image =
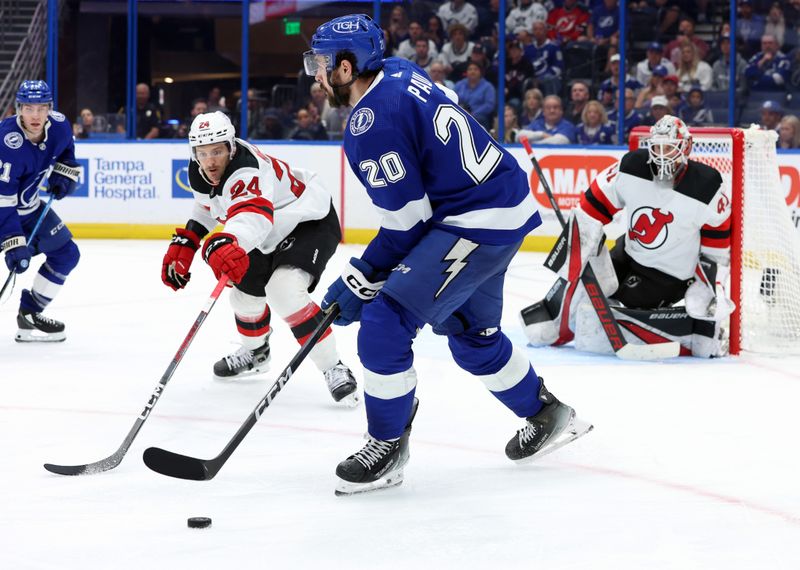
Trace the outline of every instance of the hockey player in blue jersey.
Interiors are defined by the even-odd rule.
[[[53,95],[46,82],[39,80],[27,80],[22,82],[16,94],[16,115],[0,121],[0,246],[8,269],[19,274],[28,269],[32,257],[42,253],[46,255],[30,290],[23,289],[17,318],[18,330],[15,338],[19,342],[52,342],[65,340],[65,327],[63,323],[42,315],[45,308],[54,298],[79,260],[79,251],[70,231],[52,209],[46,213],[37,233],[29,243],[28,239],[46,206],[39,198],[39,187],[46,179],[50,193],[58,200],[74,192],[80,176],[80,168],[74,157],[74,144],[71,126],[64,115],[53,110]]]
[[[325,294],[323,308],[337,302],[341,310],[335,324],[346,325],[359,320],[358,351],[363,365],[369,437],[365,447],[339,464],[337,494],[350,494],[400,484],[408,457],[408,438],[416,407],[412,344],[419,330],[429,323],[437,334],[446,335],[453,358],[459,366],[480,378],[496,398],[527,423],[506,445],[506,456],[516,461],[542,455],[585,433],[591,427],[578,421],[572,408],[556,400],[537,376],[523,351],[514,347],[500,329],[504,275],[508,265],[527,233],[542,223],[525,174],[514,158],[494,142],[482,127],[457,105],[454,93],[433,84],[425,72],[411,62],[397,58],[383,60],[384,42],[382,30],[366,15],[339,17],[319,27],[312,39],[312,50],[304,55],[305,70],[325,88],[332,105],[354,105],[344,137],[344,149],[351,168],[363,184],[382,219],[377,236],[370,242],[361,258],[354,258]]]

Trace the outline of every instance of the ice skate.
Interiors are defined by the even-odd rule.
[[[539,394],[539,400],[545,405],[536,415],[526,418],[526,424],[508,443],[505,451],[508,458],[519,463],[527,463],[550,453],[584,435],[593,429],[592,425],[582,421],[577,418],[574,410],[557,399],[548,391],[542,382]]]
[[[367,443],[362,449],[339,464],[336,470],[336,474],[339,479],[335,492],[336,495],[350,495],[397,486],[403,482],[403,469],[409,458],[409,450],[408,443],[412,423],[418,407],[418,399],[415,398],[408,423],[401,437],[392,441],[379,440],[369,436]]]
[[[359,400],[357,392],[357,384],[354,376],[351,370],[340,361],[336,365],[324,372],[324,376],[330,393],[334,400],[348,407],[354,407],[358,405]]]
[[[271,359],[268,338],[263,345],[253,350],[241,347],[235,352],[223,358],[214,364],[214,375],[216,379],[228,380],[250,376],[263,373],[269,370],[269,363]]]
[[[18,330],[14,339],[18,342],[61,342],[66,339],[64,323],[45,316],[38,312],[25,311],[20,309],[17,318]]]

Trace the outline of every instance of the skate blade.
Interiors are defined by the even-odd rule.
[[[20,343],[53,342],[63,342],[66,338],[65,332],[51,333],[40,333],[38,334],[30,330],[19,329],[15,337],[15,341]]]
[[[267,373],[270,369],[269,360],[268,362],[256,367],[252,370],[235,375],[231,376],[220,376],[216,374],[213,374],[214,379],[219,381],[226,382],[235,381],[243,378],[247,378],[258,375]]]
[[[567,425],[559,434],[556,438],[552,440],[532,456],[518,460],[514,460],[514,463],[521,465],[530,463],[539,459],[559,449],[585,435],[593,430],[594,426],[578,418],[573,411]]]
[[[356,391],[344,397],[336,403],[339,407],[351,408],[357,408],[360,402],[360,399]]]
[[[352,483],[340,479],[335,491],[335,496],[347,496],[366,493],[378,490],[387,489],[398,486],[403,483],[403,471],[402,469],[388,476],[369,483]]]

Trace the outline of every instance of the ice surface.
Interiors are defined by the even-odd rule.
[[[520,468],[504,458],[504,444],[522,424],[449,359],[445,341],[425,331],[415,343],[421,405],[411,438],[411,458],[402,487],[343,499],[333,495],[335,464],[363,445],[364,409],[338,409],[327,394],[322,374],[306,361],[217,477],[208,483],[174,480],[150,472],[141,461],[142,450],[152,445],[209,458],[219,452],[297,349],[286,325],[274,319],[273,370],[263,379],[224,383],[211,380],[212,363],[235,348],[235,330],[226,292],[213,310],[122,465],[109,473],[73,478],[50,474],[41,467],[46,462],[69,464],[96,461],[116,451],[215,285],[210,270],[197,258],[188,290],[174,293],[160,283],[160,263],[167,244],[155,241],[83,241],[81,263],[47,314],[67,322],[68,341],[54,345],[18,345],[13,341],[18,293],[33,280],[33,270],[20,277],[13,298],[0,308],[0,569],[257,568],[418,568],[667,569],[795,569],[800,567],[800,413],[800,359],[748,356],[711,361],[684,359],[661,363],[639,363],[576,353],[572,348],[527,349],[536,369],[554,393],[596,426],[592,433],[538,463]],[[537,254],[519,254],[508,273],[504,329],[520,346],[525,343],[516,318],[518,310],[541,297],[553,279]],[[336,330],[343,358],[360,374],[355,348],[356,326]],[[316,299],[360,246],[343,246],[332,261]],[[187,517],[212,516],[213,526],[206,530],[188,529]]]

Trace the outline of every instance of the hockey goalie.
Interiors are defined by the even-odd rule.
[[[681,119],[667,115],[652,126],[646,147],[626,153],[621,160],[599,173],[581,197],[579,206],[572,211],[563,233],[544,264],[557,273],[559,277],[544,299],[520,312],[526,334],[532,345],[561,345],[574,340],[577,350],[612,354],[612,347],[579,279],[588,263],[592,267],[628,343],[647,344],[679,341],[682,355],[714,357],[728,353],[723,328],[734,307],[723,286],[729,273],[731,203],[723,188],[721,175],[713,167],[688,159],[693,145],[689,130]],[[626,230],[610,251],[605,245],[604,228],[619,211],[626,221]]]

